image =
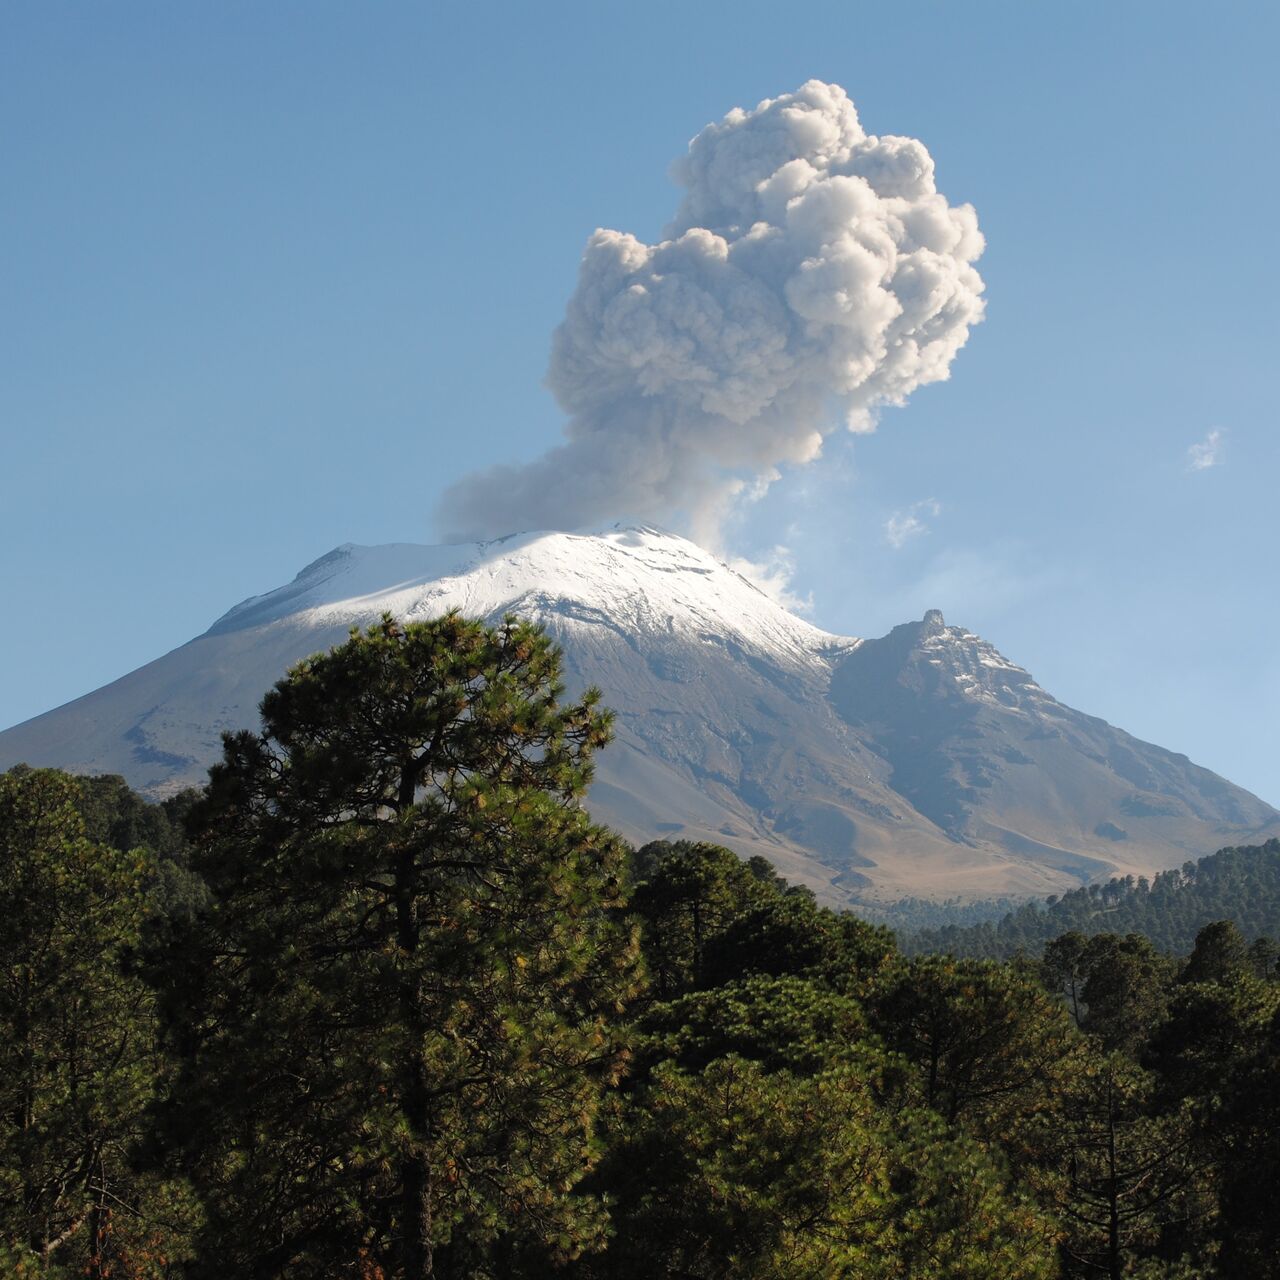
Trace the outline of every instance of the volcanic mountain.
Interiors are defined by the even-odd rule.
[[[352,624],[368,624],[387,611],[408,621],[455,609],[494,621],[511,612],[541,622],[563,647],[570,690],[596,684],[617,714],[617,741],[601,753],[587,807],[635,843],[661,837],[711,839],[747,856],[759,852],[830,902],[1047,894],[1117,873],[1148,874],[1218,849],[1280,833],[1280,813],[1204,768],[1065,706],[981,638],[931,612],[877,640],[833,636],[792,615],[719,560],[687,540],[651,528],[617,527],[601,534],[535,533],[467,546],[341,546],[302,570],[291,584],[236,605],[200,637],[93,693],[0,734],[0,769],[19,762],[118,774],[152,797],[198,783],[219,754],[221,731],[256,725],[259,697],[295,660],[344,640]]]

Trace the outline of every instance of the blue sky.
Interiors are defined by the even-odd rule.
[[[1280,670],[1273,506],[1280,463],[1275,391],[1279,16],[1272,5],[928,3],[909,6],[732,4],[356,5],[307,4],[0,5],[0,101],[5,193],[0,203],[0,578],[9,624],[0,637],[0,725],[8,725],[97,687],[190,638],[238,599],[274,587],[338,542],[431,541],[438,495],[476,465],[531,460],[558,441],[564,417],[541,382],[587,236],[599,225],[656,240],[679,199],[667,170],[702,125],[815,77],[844,85],[869,132],[913,135],[929,146],[946,197],[974,204],[986,239],[987,316],[942,382],[885,412],[874,436],[833,435],[820,461],[792,471],[728,527],[734,550],[757,558],[785,543],[819,625],[869,636],[935,606],[992,641],[1063,700],[1204,763],[1280,805]],[[1216,431],[1214,466],[1192,467],[1190,449]]]

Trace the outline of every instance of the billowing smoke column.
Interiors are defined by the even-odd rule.
[[[947,378],[952,360],[983,312],[983,282],[972,265],[985,246],[971,205],[951,206],[935,189],[933,161],[922,143],[906,137],[866,135],[843,89],[812,80],[795,92],[730,114],[695,137],[675,173],[687,193],[661,244],[649,245],[624,232],[598,229],[586,246],[579,281],[553,343],[548,384],[568,414],[567,442],[525,467],[500,466],[466,478],[445,494],[439,514],[451,537],[470,540],[521,529],[578,527],[625,517],[684,523],[712,544],[720,521],[736,494],[763,492],[783,464],[807,463],[841,421],[854,431],[872,430],[878,406],[901,404],[916,387]]]

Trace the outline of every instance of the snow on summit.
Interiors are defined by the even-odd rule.
[[[487,542],[439,546],[396,544],[368,547],[344,544],[304,569],[291,584],[236,606],[209,629],[212,636],[288,618],[312,626],[364,624],[387,612],[407,621],[432,617],[455,607],[468,616],[495,618],[509,612],[561,627],[607,619],[622,630],[735,639],[784,661],[811,664],[820,652],[849,642],[796,617],[710,553],[682,537],[647,526],[615,526],[598,533],[537,532],[518,534]]]

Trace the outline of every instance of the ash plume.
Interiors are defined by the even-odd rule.
[[[916,387],[948,378],[951,361],[983,314],[983,283],[973,265],[985,246],[972,205],[950,205],[935,187],[933,161],[922,143],[908,137],[866,135],[843,88],[816,80],[748,111],[736,109],[695,136],[673,173],[686,193],[660,244],[648,244],[625,232],[600,229],[587,241],[577,286],[553,341],[547,384],[568,415],[565,443],[525,466],[496,466],[464,478],[445,493],[438,512],[449,537],[465,541],[525,529],[579,527],[627,517],[682,525],[712,546],[734,499],[758,497],[786,466],[816,459],[825,437],[842,424],[855,432],[873,430],[879,407],[902,404]]]

